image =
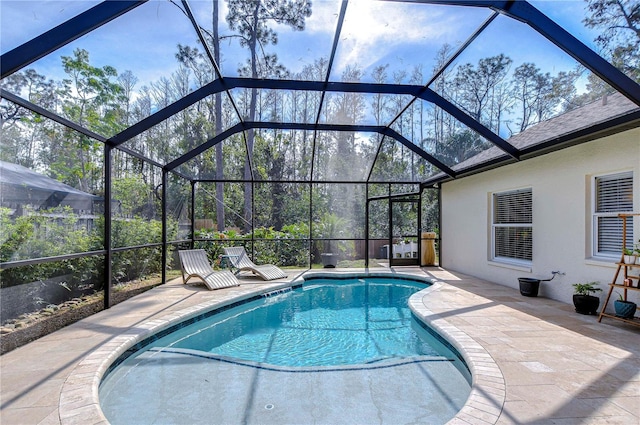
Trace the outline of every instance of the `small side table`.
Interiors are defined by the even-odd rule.
[[[221,268],[225,269],[226,268],[230,269],[230,270],[234,268],[233,262],[232,259],[234,259],[238,257],[237,255],[221,255],[220,258],[220,264]]]

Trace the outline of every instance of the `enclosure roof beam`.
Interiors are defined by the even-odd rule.
[[[184,11],[191,23],[207,56],[215,71],[218,79],[221,79],[224,85],[224,78],[214,55],[211,51],[211,49],[204,36],[203,30],[198,24],[187,1],[188,0],[182,0]],[[225,89],[228,98],[239,120],[242,121],[242,116],[233,98],[227,89]]]
[[[367,178],[366,181],[369,182],[369,179],[370,180],[374,170],[385,140],[386,136],[383,135],[379,143],[377,148],[376,153],[371,163],[371,165],[367,174]]]
[[[37,114],[47,118],[55,122],[93,139],[101,142],[106,143],[107,138],[92,131],[80,125],[50,111],[32,103],[3,89],[0,88],[0,98],[3,98]]]
[[[325,82],[314,81],[255,79],[249,78],[225,78],[224,81],[218,79],[206,85],[135,124],[109,139],[109,142],[116,146],[136,136],[209,95],[234,88],[251,88],[281,90],[325,91],[353,93],[398,94],[405,94],[420,98],[439,107],[507,153],[515,159],[519,159],[520,154],[518,150],[499,136],[431,89],[418,85],[378,84],[379,83]]]
[[[395,139],[449,176],[455,179],[456,173],[443,163],[398,133],[393,130],[383,126],[361,125],[325,124],[297,123],[254,122],[239,123],[202,144],[168,164],[163,168],[170,171],[216,145],[234,134],[250,129],[270,129],[293,130],[322,131],[352,131],[378,133]]]
[[[329,82],[302,80],[272,79],[258,79],[238,77],[228,77],[224,80],[232,87],[252,88],[278,90],[326,91],[338,92],[357,93],[392,94],[406,94],[416,96],[423,90],[423,86],[419,85],[393,84],[369,83],[343,82]]]
[[[105,1],[95,6],[38,36],[4,54],[0,58],[0,79],[3,79],[63,46],[139,6],[147,0],[137,1],[121,0],[123,1]]]
[[[121,146],[114,148],[142,161],[148,164],[162,169],[164,165],[158,162],[148,158],[140,153],[131,149]],[[187,175],[181,172],[175,170],[171,170],[172,173],[181,177],[189,181],[193,181],[193,177]]]
[[[215,71],[217,78],[223,78],[222,73],[213,53],[211,51],[210,47],[205,38],[202,29],[198,24],[187,1],[188,0],[181,0],[184,8],[184,12],[190,21],[200,41],[201,45],[205,52],[209,60]]]
[[[521,153],[518,149],[496,134],[478,121],[467,114],[450,102],[432,90],[428,89],[418,97],[435,104],[451,115],[460,122],[473,130],[488,140],[513,158],[519,161]]]
[[[318,81],[277,80],[265,79],[237,78],[230,77],[223,80],[219,79],[213,81],[190,93],[179,100],[158,111],[110,138],[108,143],[117,146],[149,129],[208,96],[216,93],[235,88],[251,88],[281,90],[335,91],[341,91],[355,93],[408,94],[416,96],[423,90],[423,86],[372,84],[344,83],[326,83]]]
[[[420,192],[406,192],[404,193],[380,195],[373,196],[368,198],[367,201],[368,202],[380,200],[395,199],[401,199],[405,198],[410,201],[415,199],[415,197],[420,197]]]
[[[438,168],[447,175],[452,178],[456,178],[456,172],[446,165],[422,149],[394,130],[387,127],[381,127],[384,129],[383,132],[386,136],[396,139],[406,147],[426,160],[430,163]]]
[[[323,180],[299,179],[293,180],[289,179],[285,180],[249,179],[235,179],[229,178],[225,179],[205,178],[192,180],[192,182],[199,183],[238,183],[242,184],[247,183],[255,183],[260,184],[267,183],[290,184],[307,184],[311,183],[316,184],[338,184],[342,185],[361,184],[394,184],[401,185],[399,184],[421,185],[422,183],[418,181],[396,180],[389,180],[369,182],[365,180],[359,180],[355,179],[351,180]]]
[[[329,79],[332,71],[338,46],[347,9],[348,0],[343,0],[341,4],[340,12],[339,12],[331,50],[328,61],[326,74],[324,81],[321,82],[322,88],[318,90],[321,91],[321,97],[318,105],[318,109],[316,115],[315,124],[319,123],[322,109],[324,104],[326,92],[326,87],[329,83]],[[315,161],[312,160],[312,168]],[[315,147],[313,150],[315,155]],[[314,146],[315,144],[315,137],[314,139]]]
[[[526,1],[507,2],[507,7],[501,10],[508,16],[526,23],[576,60],[593,72],[599,77],[633,102],[640,106],[640,85],[573,36],[563,28]]]
[[[521,150],[523,158],[528,159],[576,145],[631,129],[637,128],[640,124],[640,109],[633,112],[617,117],[605,122],[598,123],[587,128],[583,128],[551,139],[523,149]],[[464,177],[486,171],[515,162],[506,155],[501,155],[484,162],[455,170],[458,177]],[[423,188],[428,187],[451,180],[450,177],[444,174],[439,174],[431,177],[422,183]]]
[[[108,142],[107,138],[54,113],[0,88],[0,97],[16,104],[48,119],[95,140],[107,144]],[[119,145],[118,149],[142,161],[162,169],[163,165],[137,152]],[[185,174],[173,171],[184,178],[189,179]]]
[[[245,130],[246,124],[239,123],[215,136],[204,143],[196,147],[187,153],[165,165],[164,170],[171,171],[177,167],[190,160],[233,135]]]
[[[378,133],[393,138],[421,157],[435,166],[449,176],[455,179],[456,173],[443,163],[395,131],[385,126],[361,125],[329,124],[288,123],[258,122],[245,122],[244,124],[253,128],[270,129],[305,130],[314,131],[339,131],[362,132]]]
[[[227,88],[225,83],[222,79],[217,79],[192,92],[175,102],[158,111],[124,130],[110,138],[108,142],[114,146],[117,146],[127,141],[169,118],[208,96],[223,91]]]
[[[424,86],[425,90],[440,77],[453,61],[461,55],[468,47],[489,25],[499,14],[498,12],[494,12],[476,30],[440,67],[436,70]],[[418,98],[415,97],[391,120],[387,126],[391,127],[411,106]]]
[[[236,87],[293,90],[320,91],[324,90],[328,91],[354,93],[395,94],[405,94],[420,98],[441,108],[465,125],[481,135],[515,159],[519,159],[521,153],[515,147],[447,100],[429,88],[418,85],[383,84],[375,83],[331,82],[327,83],[308,81],[286,80],[267,80],[240,78],[228,78],[224,80]]]

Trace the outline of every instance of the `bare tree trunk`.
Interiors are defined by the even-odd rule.
[[[251,72],[252,78],[258,78],[257,65],[257,25],[260,2],[256,2],[253,17],[253,32],[250,37],[249,46],[251,54]],[[244,209],[245,229],[247,232],[251,231],[252,215],[252,183],[245,183],[244,198]],[[247,152],[247,158],[245,162],[244,173],[245,180],[251,180],[252,174],[250,167],[250,157],[252,159],[255,133],[253,129],[249,129],[246,136]],[[251,93],[249,112],[249,121],[255,121],[257,98],[257,88],[252,88]]]
[[[224,183],[220,181],[216,182],[216,215],[217,229],[221,232],[225,231],[224,191]],[[219,19],[219,6],[217,1],[213,1],[213,8],[212,20],[213,32],[213,37],[212,41],[214,52],[214,58],[219,67],[220,65],[220,54],[219,31],[218,25]],[[214,97],[215,127],[215,134],[218,135],[222,132],[222,92],[217,92]],[[223,155],[222,143],[218,143],[215,148],[216,168],[216,179],[221,180],[224,178]]]

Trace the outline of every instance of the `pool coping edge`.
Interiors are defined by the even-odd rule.
[[[62,387],[58,409],[61,425],[98,424],[110,424],[100,407],[99,392],[99,384],[110,365],[130,348],[142,340],[171,326],[194,317],[209,309],[216,308],[221,308],[257,295],[292,286],[294,282],[289,281],[256,285],[252,284],[235,288],[221,298],[206,301],[162,316],[137,325],[111,339],[97,348],[80,361],[68,376]]]
[[[242,286],[218,299],[206,301],[145,322],[114,337],[97,348],[80,361],[68,376],[61,389],[58,411],[61,425],[74,425],[90,423],[107,425],[109,422],[100,408],[99,387],[102,378],[112,363],[130,348],[142,340],[173,325],[196,316],[208,309],[222,307],[264,293],[292,286],[299,283],[302,276],[290,281],[267,284]],[[501,370],[482,345],[438,314],[430,310],[422,299],[431,292],[440,290],[447,284],[431,277],[426,278],[417,274],[388,273],[353,273],[353,275],[381,275],[422,279],[428,280],[433,284],[411,296],[409,306],[416,317],[435,330],[453,346],[465,360],[472,376],[472,385],[470,394],[462,409],[447,423],[451,425],[487,423],[495,424],[500,416],[506,397],[506,385]],[[321,273],[313,273],[315,278]]]
[[[429,293],[438,291],[450,286],[445,283],[431,277],[432,285],[416,293],[409,300],[409,307],[417,318],[433,329],[451,344],[461,355],[469,368],[472,378],[471,391],[466,402],[460,411],[446,425],[481,424],[496,424],[501,414],[506,398],[506,383],[501,370],[493,358],[480,343],[451,323],[441,315],[431,310],[423,300]]]

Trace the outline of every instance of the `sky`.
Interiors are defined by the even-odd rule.
[[[366,70],[366,78],[370,78],[372,68],[378,65],[389,64],[390,74],[411,68],[419,62],[427,75],[433,69],[436,52],[445,43],[458,47],[490,14],[489,9],[464,7],[356,0],[349,2],[332,78],[337,80],[348,66],[358,65]],[[86,48],[97,66],[112,65],[120,72],[129,69],[143,81],[152,81],[177,68],[175,56],[177,43],[195,45],[195,36],[186,17],[169,1],[153,0],[61,49],[33,66],[42,67],[42,73],[49,74],[60,61],[60,56],[69,54],[77,47]],[[534,62],[544,69],[565,68],[569,62],[555,52],[556,48],[522,23],[501,16],[465,54],[467,62],[502,52],[513,58],[516,64],[526,61]],[[296,72],[320,57],[329,57],[340,5],[337,1],[322,0],[313,2],[313,15],[307,19],[305,31],[299,32],[282,25],[274,26],[279,37],[278,45],[265,48],[270,52],[275,52],[284,65]],[[0,0],[1,48],[3,53],[97,3],[93,1],[66,1]],[[596,35],[581,24],[585,3],[581,0],[535,1],[534,5],[558,21],[584,42],[591,42]],[[248,58],[247,52],[239,47],[234,39],[223,41],[223,60],[221,66],[225,75],[236,75],[238,66]],[[210,1],[192,0],[190,4],[202,26],[210,27]],[[222,18],[220,34],[227,35],[231,32]],[[224,1],[221,5],[221,17],[226,16],[227,10]]]
[[[446,43],[455,49],[465,42],[493,12],[486,8],[436,5],[364,0],[350,0],[348,5],[330,80],[339,82],[344,71],[350,67],[359,66],[363,71],[362,82],[372,82],[374,67],[387,65],[387,83],[417,83],[409,80],[415,67],[422,67],[422,83],[426,83],[435,69],[437,52]],[[181,9],[167,0],[151,0],[28,66],[50,79],[59,81],[67,77],[61,66],[61,56],[71,56],[76,48],[88,50],[92,66],[114,66],[119,74],[130,70],[138,80],[136,89],[156,83],[179,69],[176,54],[178,44],[197,46],[197,37],[189,21]],[[514,61],[510,72],[523,63],[532,62],[544,72],[556,73],[574,69],[578,63],[524,23],[499,15],[489,26],[461,55],[453,64],[477,63],[479,59],[504,53]],[[278,35],[278,44],[265,46],[265,51],[277,54],[280,63],[294,74],[321,58],[329,58],[340,8],[340,0],[317,0],[312,3],[312,15],[306,20],[304,31],[295,31],[283,24],[274,24],[273,28]],[[3,53],[95,5],[97,1],[80,0],[68,1],[0,0],[0,46]],[[542,1],[531,3],[591,47],[597,34],[582,25],[586,3],[582,0]],[[225,18],[228,12],[225,2],[221,2],[219,19],[222,55],[221,68],[224,76],[237,76],[238,67],[248,60],[249,54],[232,35]],[[211,2],[207,0],[190,0],[189,4],[200,26],[211,29]],[[369,114],[366,124],[372,124],[373,119]]]

